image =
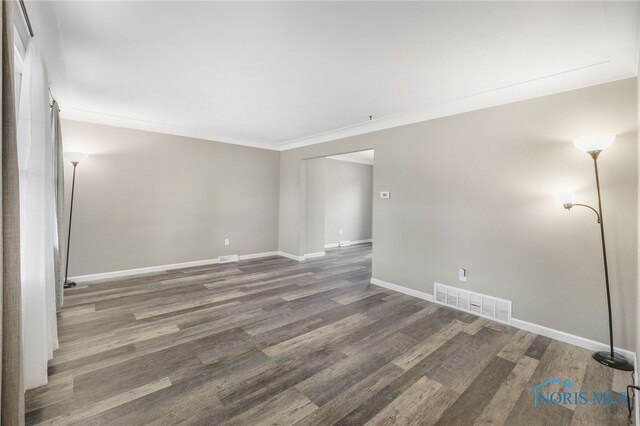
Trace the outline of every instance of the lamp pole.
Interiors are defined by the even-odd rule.
[[[609,343],[609,351],[600,351],[593,354],[593,358],[600,363],[606,366],[616,369],[626,371],[633,371],[634,367],[625,357],[618,353],[614,352],[613,326],[611,296],[609,274],[606,249],[602,206],[602,202],[598,164],[598,158],[604,148],[608,147],[614,140],[615,136],[610,135],[584,139],[575,141],[576,146],[589,154],[593,160],[598,201],[597,210],[590,206],[585,204],[579,204],[568,201],[564,203],[564,208],[568,210],[575,206],[587,207],[596,213],[600,229],[601,242],[603,259],[608,313]]]
[[[612,359],[615,357],[614,351],[613,336],[612,313],[610,291],[609,273],[608,268],[603,219],[601,193],[598,166],[597,160],[599,155],[602,151],[590,151],[589,153],[593,159],[598,200],[598,206],[599,220],[604,267],[606,291],[608,312],[609,332],[610,353],[609,354]]]
[[[76,168],[80,162],[88,158],[89,154],[78,152],[65,152],[64,156],[73,166],[73,172],[71,192],[70,207],[66,254],[65,277],[63,286],[65,289],[75,287],[77,283],[68,280],[68,271],[70,252],[70,246],[72,223],[72,221],[75,188]]]
[[[63,288],[72,288],[76,286],[76,282],[68,280],[68,267],[69,263],[70,243],[72,223],[73,206],[74,198],[75,184],[76,168],[79,162],[77,161],[72,161],[73,168],[72,187],[71,191],[70,208],[69,220],[68,233],[66,253],[65,278]]]

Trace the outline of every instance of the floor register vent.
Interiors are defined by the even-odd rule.
[[[232,255],[218,256],[218,263],[224,263],[235,262],[239,261],[239,255],[236,254]]]
[[[445,285],[438,283],[434,283],[434,300],[436,303],[452,307],[467,312],[501,322],[507,324],[511,324],[511,314],[512,302],[486,295]]]

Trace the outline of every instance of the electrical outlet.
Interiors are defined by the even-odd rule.
[[[343,233],[343,231],[341,227],[339,230],[339,234],[342,235]]]
[[[230,245],[230,241],[228,238],[224,240],[224,242],[225,246],[229,246]]]
[[[383,199],[390,199],[390,192],[388,191],[381,191],[380,194],[380,198]]]
[[[466,282],[467,280],[467,273],[466,269],[462,268],[460,268],[459,267],[458,272],[459,281]]]

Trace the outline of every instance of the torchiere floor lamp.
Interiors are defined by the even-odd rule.
[[[576,139],[573,144],[579,149],[587,153],[592,157],[595,171],[595,177],[598,200],[598,206],[597,210],[589,205],[573,203],[574,193],[559,194],[558,198],[563,204],[564,208],[570,211],[572,207],[577,206],[588,208],[595,212],[600,228],[601,239],[604,267],[607,302],[608,310],[609,340],[610,346],[609,351],[601,351],[593,354],[593,358],[597,361],[606,366],[620,370],[627,371],[633,371],[634,367],[625,357],[618,353],[614,352],[612,312],[608,265],[607,260],[603,219],[600,184],[599,179],[598,164],[597,160],[602,151],[612,145],[615,140],[616,135],[608,134]]]
[[[71,162],[73,166],[73,173],[70,206],[69,221],[66,254],[65,279],[64,284],[64,288],[71,288],[76,286],[76,282],[68,280],[68,271],[70,247],[70,243],[72,223],[72,218],[74,197],[76,170],[78,164],[87,158],[89,154],[77,152],[65,152],[64,155],[65,159]]]

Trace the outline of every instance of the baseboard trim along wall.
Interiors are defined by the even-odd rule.
[[[286,252],[278,251],[276,254],[283,257],[298,261],[302,261],[305,260],[305,256],[299,256],[291,254]]]
[[[210,265],[219,263],[218,258],[196,261],[184,262],[180,263],[147,267],[109,272],[69,277],[70,280],[77,282],[83,282],[100,280],[137,275],[148,273],[200,266]],[[321,257],[326,255],[325,251],[306,254],[302,256],[297,256],[289,253],[278,251],[267,252],[239,255],[239,260],[246,260],[272,256],[280,256],[298,261],[303,261],[310,258]]]
[[[372,239],[366,239],[364,240],[360,240],[350,241],[351,245],[361,244],[368,243],[372,243]],[[339,242],[335,243],[331,243],[325,244],[325,249],[335,248],[339,247]]]
[[[83,282],[138,275],[148,273],[200,266],[210,265],[219,263],[217,258],[213,259],[209,259],[171,264],[117,271],[69,277],[69,280],[77,282]],[[268,252],[248,254],[239,256],[239,260],[246,260],[259,258],[279,255],[279,252],[274,251],[272,252]]]
[[[273,252],[268,252],[256,253],[252,254],[240,255],[239,258],[241,260],[247,260],[266,257],[273,256],[277,256],[279,252],[275,251],[271,251]]]
[[[608,345],[586,338],[522,320],[511,318],[511,325],[517,328],[551,338],[593,351],[608,350]],[[148,267],[94,274],[71,277],[69,279],[76,282],[94,281],[171,270],[184,268],[217,264],[219,259],[211,259]],[[385,281],[372,277],[369,283],[431,302],[435,301],[433,295]],[[278,251],[240,255],[239,260],[246,260],[272,256],[280,256],[299,261],[303,261],[307,258],[311,258],[324,256],[325,252],[310,253],[303,256],[296,256],[289,253]],[[635,352],[615,347],[616,351],[629,358],[634,360],[637,367],[637,360]]]
[[[321,257],[326,255],[326,251],[305,254],[301,256],[294,255],[286,252],[278,251],[276,254],[283,257],[298,261],[303,261],[307,259],[318,257]]]
[[[514,318],[512,318],[511,325],[517,328],[567,343],[593,351],[609,351],[609,345],[586,338],[578,336],[558,330]],[[615,350],[629,359],[635,359],[636,355],[635,352],[616,347]]]
[[[593,351],[605,351],[609,349],[609,345],[558,330],[514,318],[511,318],[511,326],[560,341]],[[433,295],[405,287],[374,278],[371,278],[370,283],[385,288],[425,300],[432,302],[434,301]],[[637,360],[635,352],[616,347],[615,350],[626,357],[636,361],[635,365],[637,366]]]
[[[370,283],[378,286],[382,287],[415,297],[432,302],[434,300],[432,295],[405,287],[374,278],[371,278]]]
[[[318,252],[306,254],[303,256],[305,260],[306,259],[318,257],[321,257],[326,255],[326,252],[324,251],[320,251],[322,252]]]
[[[288,253],[285,251],[278,251],[275,253],[279,256],[286,257],[287,259],[296,260],[299,262],[304,260],[304,256],[297,256],[294,254]]]

